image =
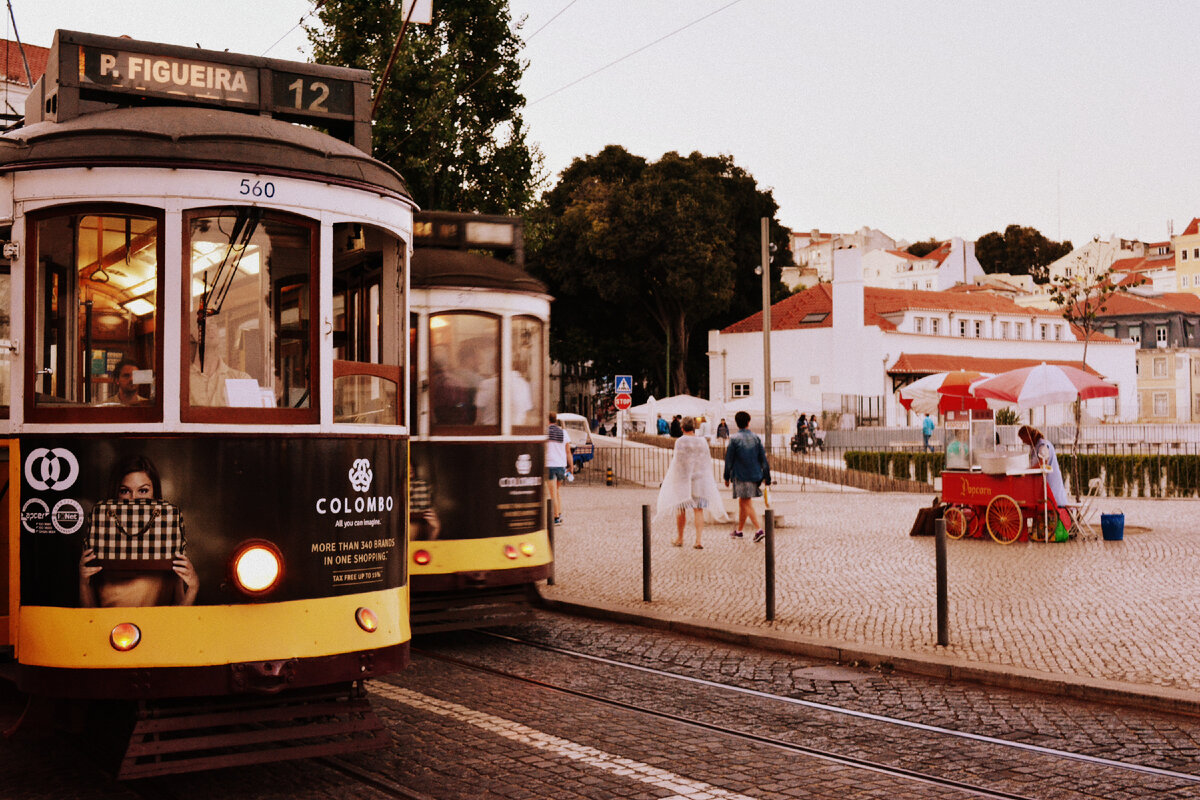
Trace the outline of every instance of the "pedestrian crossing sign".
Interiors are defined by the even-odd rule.
[[[622,394],[632,394],[632,375],[617,375],[614,380],[615,384],[615,393]]]

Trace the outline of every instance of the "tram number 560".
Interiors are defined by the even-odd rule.
[[[239,186],[239,194],[244,196],[263,197],[272,198],[275,193],[275,187],[273,183],[269,181],[254,181],[252,182],[248,179],[241,179]]]
[[[330,111],[326,104],[330,94],[330,88],[328,84],[318,81],[311,82],[308,87],[311,99],[306,106],[304,103],[306,99],[303,79],[297,79],[286,87],[294,94],[294,100],[293,107],[297,109],[307,108],[309,110],[324,112]]]

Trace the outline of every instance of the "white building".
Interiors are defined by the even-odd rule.
[[[971,283],[983,278],[985,273],[975,256],[974,242],[966,242],[960,238],[953,238],[926,255],[919,257],[898,249],[888,250],[871,250],[864,253],[862,259],[864,284],[868,286],[885,288],[940,291],[948,289],[960,283]]]
[[[803,233],[793,232],[791,241],[793,260],[797,268],[810,267],[816,269],[819,280],[830,281],[832,272],[832,255],[834,251],[849,248],[856,248],[863,251],[896,249],[897,245],[895,240],[878,230],[864,226],[854,233],[823,233],[816,229]],[[785,269],[783,282],[791,288],[795,287],[795,283],[788,283],[791,276]]]
[[[908,413],[896,402],[895,389],[926,374],[957,368],[996,372],[1042,362],[1079,364],[1083,345],[1057,312],[1025,308],[1004,297],[984,292],[915,291],[864,286],[862,251],[851,249],[835,251],[833,284],[819,284],[772,307],[772,390],[832,412],[842,412],[854,404],[875,409],[872,414],[880,424],[909,425]],[[710,398],[720,401],[763,394],[762,343],[762,313],[709,334]],[[1087,366],[1121,388],[1118,398],[1087,401],[1087,414],[1099,419],[1130,420],[1137,418],[1136,344],[1098,335],[1089,344]],[[1034,423],[1065,421],[1070,417],[1070,408],[1033,409]],[[1022,409],[1023,419],[1030,420],[1030,410]]]
[[[4,71],[0,78],[0,117],[9,123],[24,116],[25,100],[31,88],[30,76],[35,83],[45,72],[49,49],[24,43],[24,59],[20,48],[15,41],[0,40],[0,45],[7,55]],[[26,61],[28,65],[28,74],[26,70]]]

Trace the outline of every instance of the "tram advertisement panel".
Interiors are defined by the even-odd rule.
[[[545,442],[520,442],[479,440],[474,442],[411,442],[411,535],[414,540],[449,539],[470,539],[526,534],[545,528],[542,483]]]
[[[39,435],[22,437],[21,526],[21,603],[29,606],[216,604],[294,600],[399,587],[404,584],[406,441],[398,439],[290,437],[101,438]],[[276,585],[256,596],[238,588],[230,562],[243,547],[255,540],[276,551],[282,566]]]

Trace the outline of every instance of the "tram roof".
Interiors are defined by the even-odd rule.
[[[334,182],[365,184],[412,200],[401,174],[350,144],[310,128],[265,117],[207,108],[157,106],[121,108],[82,115],[63,122],[40,122],[0,135],[0,171],[67,166],[173,167],[262,171],[273,174],[319,177]]]
[[[519,266],[492,257],[464,251],[434,248],[416,248],[413,253],[411,271],[411,283],[414,288],[455,287],[494,289],[544,294],[548,291],[546,285],[531,276]]]

